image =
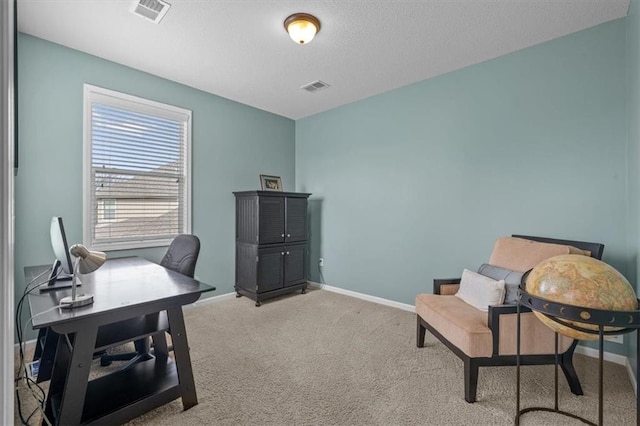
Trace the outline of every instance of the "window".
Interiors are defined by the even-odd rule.
[[[178,233],[190,233],[190,180],[191,111],[85,84],[84,91],[84,170],[84,240],[91,248],[110,250],[167,245]]]
[[[98,210],[102,209],[102,219],[105,221],[112,220],[116,220],[116,199],[105,199],[98,202]]]

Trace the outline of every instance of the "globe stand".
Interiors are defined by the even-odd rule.
[[[640,355],[640,310],[632,311],[613,311],[588,308],[555,302],[535,296],[520,288],[518,292],[518,298],[516,311],[517,315],[516,372],[517,376],[516,383],[516,410],[515,425],[519,425],[521,416],[526,413],[534,411],[546,411],[577,419],[587,424],[595,426],[603,424],[603,371],[604,337],[610,335],[619,335],[636,331],[636,338],[637,353]],[[575,414],[564,411],[559,408],[558,395],[558,367],[559,363],[558,344],[558,332],[555,332],[555,376],[554,407],[534,407],[520,408],[520,356],[521,334],[521,307],[525,308],[525,312],[534,311],[541,313],[550,319],[564,326],[589,334],[598,334],[599,348],[599,384],[598,407],[598,424]],[[636,392],[636,425],[640,425],[640,393]],[[582,327],[568,321],[577,321],[584,324],[597,326],[597,330]],[[640,368],[640,357],[638,355],[636,367],[636,384],[638,381],[638,372]],[[617,330],[605,330],[605,327],[617,327]]]

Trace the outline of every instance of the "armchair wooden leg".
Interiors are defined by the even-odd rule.
[[[583,391],[578,377],[573,364],[573,350],[568,350],[561,358],[560,365],[566,378],[569,385],[572,393],[576,395],[583,395]]]
[[[421,317],[418,315],[416,315],[417,321],[417,337],[416,341],[417,347],[421,348],[424,347],[424,342],[425,338],[426,330],[425,326],[423,325]]]
[[[479,369],[479,365],[472,359],[468,358],[464,360],[464,371],[465,393],[465,399],[468,403],[472,403],[476,402],[477,385],[478,379]]]

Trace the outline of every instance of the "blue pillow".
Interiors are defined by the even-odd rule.
[[[517,301],[517,290],[521,282],[524,272],[519,272],[487,264],[482,264],[477,272],[482,275],[497,280],[504,280],[506,292],[504,303],[507,304],[515,304]]]

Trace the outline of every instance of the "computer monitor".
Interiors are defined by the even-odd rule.
[[[48,282],[40,287],[40,291],[46,291],[70,288],[72,284],[71,282],[73,271],[73,266],[62,219],[61,217],[53,217],[51,221],[50,230],[50,238],[55,258],[49,278]]]

